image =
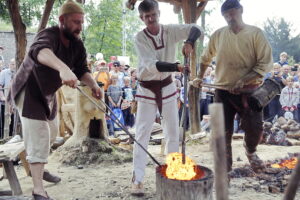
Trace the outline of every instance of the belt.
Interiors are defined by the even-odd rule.
[[[166,78],[162,80],[144,81],[139,81],[140,85],[141,86],[145,88],[150,90],[151,91],[155,94],[155,101],[158,107],[158,109],[161,116],[162,112],[162,88],[167,86],[173,82],[171,75]]]

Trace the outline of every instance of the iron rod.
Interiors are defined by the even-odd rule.
[[[161,164],[145,149],[135,138],[128,130],[120,121],[117,117],[113,112],[109,106],[101,99],[100,100],[101,103],[105,105],[105,106],[111,113],[115,119],[111,118],[101,107],[97,102],[93,99],[77,86],[76,89],[82,94],[86,97],[99,109],[103,112],[109,117],[110,117],[112,121],[118,125],[126,134],[130,136],[130,138],[134,140],[134,142],[140,146],[148,155],[158,166],[161,166]]]

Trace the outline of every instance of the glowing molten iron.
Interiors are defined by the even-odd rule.
[[[167,178],[171,179],[182,180],[192,180],[195,176],[196,178],[197,173],[195,170],[196,163],[193,160],[186,156],[185,159],[185,164],[182,163],[182,154],[180,153],[171,153],[167,155],[166,162],[167,166],[166,173]]]
[[[283,168],[294,169],[297,163],[298,159],[295,157],[292,158],[287,160],[285,160],[283,161],[278,164],[275,164],[271,165],[271,167],[276,168]]]

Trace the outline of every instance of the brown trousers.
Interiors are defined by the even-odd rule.
[[[247,152],[252,153],[256,151],[256,147],[260,142],[262,137],[263,129],[263,112],[256,112],[250,109],[247,103],[246,99],[248,94],[241,94],[235,95],[223,90],[216,90],[215,95],[215,102],[222,103],[224,108],[225,128],[226,139],[227,161],[227,170],[231,172],[232,166],[232,148],[231,144],[233,132],[234,122],[234,118],[236,114],[239,114],[241,121],[240,120],[241,127],[245,132],[245,138],[244,136],[245,144],[244,142]]]

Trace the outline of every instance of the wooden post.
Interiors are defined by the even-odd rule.
[[[219,200],[228,200],[228,182],[227,169],[226,150],[225,133],[224,116],[223,105],[219,103],[214,103],[210,105],[209,106],[209,112],[211,117],[212,141],[214,152],[214,163],[215,175],[216,199]]]
[[[293,200],[295,197],[296,193],[300,180],[300,154],[298,157],[298,161],[296,166],[290,178],[287,188],[286,188],[283,200]]]

